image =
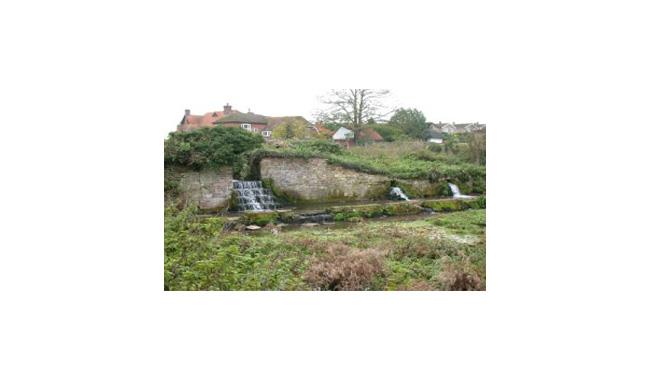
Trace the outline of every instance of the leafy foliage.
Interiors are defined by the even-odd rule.
[[[166,290],[392,290],[485,290],[485,210],[473,210],[436,215],[418,220],[364,222],[348,225],[344,228],[307,228],[284,231],[272,224],[253,234],[223,230],[227,220],[218,217],[200,218],[192,207],[180,211],[169,206],[165,211],[165,262],[164,286]],[[467,235],[472,236],[474,243],[459,243],[457,237]]]
[[[308,134],[308,126],[306,123],[294,120],[289,120],[291,121],[284,122],[280,124],[273,129],[272,136],[273,138],[282,139],[301,139],[305,138]]]
[[[305,263],[305,254],[297,248],[275,239],[257,239],[243,235],[227,235],[222,233],[224,222],[223,218],[214,218],[200,219],[196,217],[196,209],[190,208],[180,211],[170,207],[165,210],[165,267],[164,286],[166,290],[291,290],[308,289],[298,274],[303,272]]]
[[[406,138],[407,136],[403,129],[397,126],[390,124],[376,124],[371,127],[379,133],[386,142],[392,142],[402,140]]]
[[[301,141],[291,146],[298,151],[303,151],[319,153],[330,154],[341,154],[343,151],[340,145],[337,144],[330,141],[314,140],[308,140],[304,141]]]
[[[250,133],[239,128],[219,127],[221,128],[205,128],[189,132],[172,132],[165,142],[165,166],[182,166],[197,170],[208,168],[215,168],[232,165],[241,153],[261,147],[264,140],[260,135]]]
[[[415,139],[424,140],[428,138],[429,134],[429,129],[426,123],[426,118],[422,112],[416,109],[406,109],[402,108],[402,109],[397,110],[390,120],[390,124],[403,130],[405,134]]]

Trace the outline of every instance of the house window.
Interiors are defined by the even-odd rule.
[[[243,123],[245,124],[241,124],[241,128],[247,130],[247,131],[251,131],[251,124],[247,124]]]
[[[264,137],[271,137],[271,131],[263,131],[262,133]]]

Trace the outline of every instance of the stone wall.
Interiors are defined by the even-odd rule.
[[[205,170],[199,172],[195,171],[181,171],[176,173],[179,179],[179,189],[180,197],[186,202],[192,202],[197,204],[201,210],[215,212],[228,208],[230,200],[232,189],[233,174],[232,169],[228,168]]]
[[[385,176],[366,174],[338,166],[328,164],[325,159],[265,158],[260,161],[261,180],[271,183],[275,194],[288,201],[297,203],[304,202],[320,202],[385,199],[388,195],[391,183],[391,179]]]

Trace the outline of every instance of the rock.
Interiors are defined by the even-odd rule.
[[[308,227],[314,227],[319,225],[316,223],[306,223],[301,226]]]
[[[247,227],[246,225],[246,230],[258,230],[262,228],[262,227],[255,225],[248,225]]]

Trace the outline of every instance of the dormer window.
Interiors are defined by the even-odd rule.
[[[251,128],[251,124],[243,123],[241,125],[242,130],[243,129],[249,131],[251,131],[252,127]]]

